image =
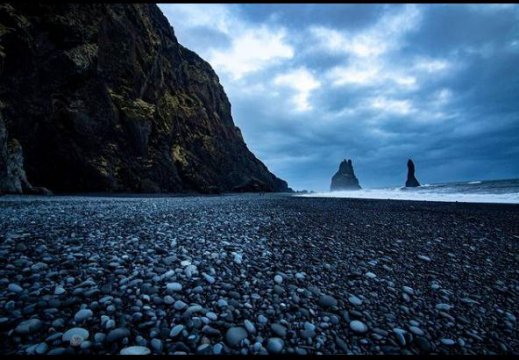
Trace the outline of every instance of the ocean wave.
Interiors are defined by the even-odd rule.
[[[428,191],[401,191],[374,189],[364,189],[355,191],[344,191],[324,192],[299,195],[296,196],[310,197],[345,198],[374,199],[409,200],[418,201],[458,202],[476,203],[500,203],[519,204],[519,193],[492,194],[490,193],[465,193],[451,192],[447,193]]]

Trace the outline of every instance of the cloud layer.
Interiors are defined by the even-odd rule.
[[[512,4],[410,5],[298,4],[159,4],[174,28],[179,42],[196,52],[210,63],[218,74],[232,104],[234,121],[239,126],[250,149],[277,175],[286,180],[295,189],[327,190],[332,176],[343,158],[352,158],[357,175],[363,187],[398,186],[404,184],[407,158],[413,158],[417,167],[417,176],[422,183],[519,177],[519,6]]]

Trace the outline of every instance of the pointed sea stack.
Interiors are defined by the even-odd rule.
[[[354,173],[351,159],[349,160],[343,160],[340,165],[338,172],[332,177],[330,191],[353,190],[357,190],[361,189],[359,182]]]
[[[407,180],[405,186],[408,187],[418,187],[421,185],[415,177],[415,167],[413,161],[410,159],[409,159],[407,164],[408,170]]]

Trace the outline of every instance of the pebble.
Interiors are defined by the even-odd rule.
[[[319,305],[323,307],[332,307],[337,306],[337,300],[333,297],[329,295],[324,294],[320,296],[319,301]]]
[[[453,306],[448,304],[442,303],[438,304],[437,304],[435,308],[438,310],[443,311],[447,311],[451,309],[452,307]]]
[[[365,274],[368,278],[372,278],[372,279],[377,277],[376,274],[375,274],[372,272],[366,272],[366,274]]]
[[[256,333],[256,329],[254,325],[254,323],[249,320],[244,320],[244,326],[248,333],[250,334],[254,334]]]
[[[127,328],[123,327],[122,327],[111,330],[106,337],[106,341],[110,343],[118,341],[130,336],[130,332]]]
[[[15,328],[15,332],[19,334],[26,335],[34,333],[38,331],[42,328],[43,324],[40,319],[30,319],[28,320],[23,321]]]
[[[179,334],[184,330],[185,326],[180,324],[175,326],[171,329],[169,336],[173,338],[174,337],[178,336],[178,334]]]
[[[242,327],[232,327],[227,330],[225,337],[225,339],[228,345],[232,347],[239,345],[242,340],[247,338],[248,335],[246,329]]]
[[[148,355],[152,352],[149,348],[142,346],[132,346],[121,349],[120,354],[121,355]]]
[[[177,292],[182,290],[182,285],[180,283],[176,282],[171,282],[173,283],[168,283],[166,286],[167,291],[170,292]]]
[[[368,327],[362,322],[358,320],[352,320],[349,325],[352,330],[358,333],[365,333],[368,329]]]
[[[93,314],[92,310],[88,309],[81,309],[75,314],[74,319],[77,323],[83,322],[91,318],[92,318]]]
[[[287,329],[283,326],[277,323],[275,323],[271,325],[271,329],[274,334],[282,338],[284,338],[285,337],[287,333]]]
[[[151,340],[151,348],[157,353],[161,353],[163,349],[163,345],[161,340],[156,338],[155,338]]]
[[[85,340],[89,338],[89,331],[86,329],[78,327],[77,327],[67,330],[62,336],[62,341],[66,343],[69,343],[74,336],[78,336]]]
[[[410,287],[406,286],[403,286],[403,290],[405,293],[410,295],[414,295],[414,289]]]
[[[443,338],[439,341],[441,341],[441,343],[447,346],[451,346],[455,344],[456,342],[454,340],[447,338]]]
[[[177,310],[182,310],[188,307],[188,306],[189,305],[184,302],[180,300],[177,300],[174,304],[174,308]]]
[[[349,302],[354,305],[361,305],[363,301],[361,299],[354,295],[351,295],[348,299]]]
[[[281,284],[283,282],[283,278],[282,276],[278,274],[279,275],[275,275],[274,280],[277,284]]]
[[[409,326],[409,330],[412,331],[410,332],[418,336],[422,336],[424,335],[424,331],[418,327],[414,326]]]
[[[284,342],[281,338],[273,337],[268,339],[267,345],[267,349],[269,353],[271,353],[275,354],[279,353],[283,350],[284,346]]]
[[[17,284],[14,283],[10,283],[8,286],[8,290],[15,293],[19,294],[19,293],[23,292],[23,288]]]

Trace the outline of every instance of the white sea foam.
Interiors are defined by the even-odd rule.
[[[458,202],[479,203],[500,203],[519,204],[519,193],[489,194],[491,193],[446,193],[432,190],[420,189],[420,191],[415,191],[411,190],[407,191],[400,188],[394,189],[365,189],[353,191],[344,191],[324,192],[300,195],[298,196],[309,197],[344,198],[377,199],[409,200],[420,201]]]

